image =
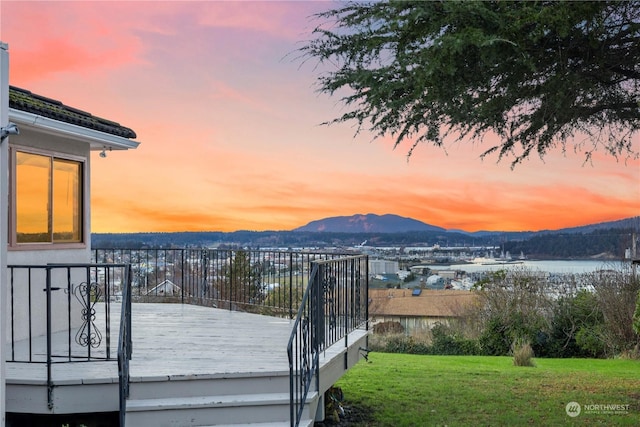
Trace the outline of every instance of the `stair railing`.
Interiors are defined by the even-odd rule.
[[[320,349],[318,327],[321,315],[319,302],[321,285],[318,264],[313,263],[308,285],[303,297],[288,344],[287,350],[290,374],[290,418],[292,427],[299,425],[303,412],[307,396],[312,384],[312,381],[315,377],[315,388],[319,389],[319,355]]]
[[[287,347],[290,375],[290,419],[292,427],[298,426],[301,420],[308,395],[312,387],[319,392],[320,360],[320,353],[342,339],[348,348],[348,334],[367,323],[368,311],[368,258],[365,254],[339,258],[313,261],[308,283],[297,315]]]

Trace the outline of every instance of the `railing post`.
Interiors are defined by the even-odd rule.
[[[72,322],[71,309],[73,289],[72,290],[71,268],[67,268],[66,270],[67,290],[67,321],[68,329],[67,340],[68,360],[71,361],[72,359],[71,351],[72,347],[72,335],[71,328]]]
[[[318,273],[314,282],[311,301],[312,305],[311,310],[313,319],[312,320],[313,342],[313,353],[315,370],[314,371],[316,391],[319,391],[319,357],[321,345],[321,342],[324,342],[324,306],[323,301],[324,297],[323,292],[323,284],[326,267],[321,263],[318,267]]]
[[[125,282],[128,289],[127,295],[128,297],[126,301],[126,318],[129,320],[126,324],[127,348],[128,350],[126,355],[128,360],[130,360],[132,356],[133,345],[132,344],[132,322],[131,318],[132,314],[132,268],[130,263],[126,268],[127,274],[127,278]]]
[[[289,298],[289,319],[293,319],[294,315],[293,306],[293,252],[289,251],[289,288],[288,292]]]
[[[111,294],[112,272],[110,268],[106,267],[104,268],[105,282],[105,328],[106,334],[105,338],[106,344],[106,353],[107,359],[111,359],[111,328],[110,311]],[[99,267],[95,267],[96,283],[98,283],[99,271]],[[113,276],[115,279],[115,274]]]
[[[51,314],[51,267],[46,267],[46,338],[47,356],[46,354],[47,362],[47,386],[48,406],[49,410],[53,408],[53,394],[52,371],[52,328],[51,321],[52,323]]]
[[[368,293],[369,287],[369,271],[368,254],[365,258],[365,276],[364,274],[365,280],[365,293],[364,297],[365,315],[364,317],[365,321],[365,327],[368,332],[369,328],[369,297]]]
[[[181,298],[181,303],[184,304],[184,300],[185,288],[186,286],[184,272],[185,272],[184,261],[184,253],[185,249],[181,249],[180,252],[180,261],[181,261],[180,265],[181,271],[180,276]]]
[[[10,268],[10,301],[11,323],[11,361],[15,360],[15,315],[14,296],[15,298],[14,291],[14,268]],[[30,283],[27,284],[30,286]],[[0,360],[2,360],[1,356]]]
[[[91,360],[91,349],[92,325],[93,327],[92,316],[91,291],[92,287],[90,273],[90,268],[86,266],[86,274],[85,281],[86,279],[87,288],[85,306],[87,310],[86,316],[85,322],[86,320],[87,332],[87,338],[88,342],[87,349],[87,354],[88,360]]]
[[[346,279],[344,285],[344,333],[344,346],[346,350],[349,348],[348,340],[348,336],[350,328],[351,313],[353,309],[353,293],[352,293],[355,283],[354,281],[355,277],[355,267],[356,259],[347,260],[347,270],[345,273]],[[344,369],[348,370],[348,351],[345,351],[344,354]]]

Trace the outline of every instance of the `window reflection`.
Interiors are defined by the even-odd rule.
[[[81,162],[42,155],[17,151],[16,156],[15,196],[16,210],[16,234],[18,243],[80,242],[82,238],[82,166]]]

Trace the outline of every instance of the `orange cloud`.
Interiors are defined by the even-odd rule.
[[[360,213],[393,213],[447,228],[506,230],[557,228],[640,215],[640,160],[619,161],[597,153],[586,166],[582,154],[553,149],[543,161],[533,157],[512,171],[508,158],[497,164],[495,156],[481,161],[479,155],[494,141],[489,137],[486,144],[456,143],[441,149],[421,144],[407,163],[405,145],[393,150],[391,137],[373,140],[368,131],[354,137],[353,124],[318,125],[345,112],[337,100],[314,93],[315,72],[283,58],[309,36],[310,24],[307,17],[317,10],[329,9],[331,2],[73,2],[13,2],[2,1],[2,39],[10,45],[11,83],[135,129],[142,144],[136,151],[110,153],[107,159],[91,158],[92,225],[95,232],[210,230],[289,230],[319,218]]]

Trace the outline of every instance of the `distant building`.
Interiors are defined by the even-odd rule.
[[[169,296],[180,295],[181,291],[181,287],[175,284],[170,280],[166,279],[158,285],[147,292],[146,295],[161,296]]]
[[[476,301],[477,297],[473,291],[449,290],[423,290],[401,289],[369,289],[369,295],[370,299],[369,310],[372,326],[384,322],[399,322],[404,329],[405,334],[429,330],[436,324],[461,316],[468,307]]]
[[[397,261],[383,260],[373,260],[369,259],[369,275],[388,274],[397,274],[399,270],[399,264]]]
[[[439,270],[435,271],[432,271],[444,279],[456,279],[458,276],[458,272],[455,270]]]
[[[398,276],[400,280],[404,280],[408,277],[410,276],[411,272],[407,270],[399,270],[397,273]]]
[[[444,278],[439,275],[435,274],[428,277],[426,283],[427,287],[432,288],[439,288],[444,286],[445,282]]]

